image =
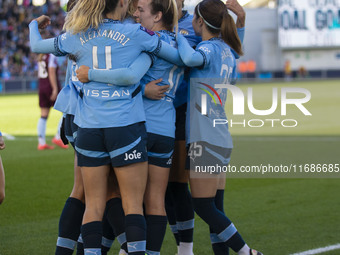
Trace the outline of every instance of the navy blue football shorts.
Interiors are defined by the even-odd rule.
[[[174,145],[175,139],[171,137],[165,136],[160,135],[152,133],[147,133],[148,139],[147,144],[148,158],[148,162],[149,164],[157,166],[166,168],[170,168],[172,164],[172,157],[174,149]]]
[[[75,145],[78,157],[78,165],[82,167],[94,167],[111,164],[114,167],[118,167],[140,162],[144,162],[148,160],[146,147],[147,139],[146,131],[144,122],[140,122],[128,126],[108,128],[78,128],[77,137]]]
[[[65,135],[67,139],[75,149],[75,141],[77,137],[78,126],[74,123],[74,115],[67,114],[65,117],[65,125],[64,127],[65,131]]]
[[[186,119],[187,103],[184,104],[176,108],[176,122],[175,124],[176,128],[175,135],[175,139],[176,141],[185,140],[185,129]]]
[[[187,148],[188,152],[186,160],[186,170],[195,170],[198,166],[201,170],[202,167],[206,169],[207,168],[212,167],[215,169],[220,169],[216,166],[225,167],[229,165],[232,149],[233,148],[225,148],[213,145],[202,141],[198,141],[200,142],[195,142],[190,144]],[[219,173],[217,170],[215,173]]]

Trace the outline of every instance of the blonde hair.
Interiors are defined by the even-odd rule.
[[[97,29],[104,18],[103,15],[106,5],[106,0],[79,0],[75,5],[72,10],[68,12],[65,19],[65,23],[63,29],[68,32],[75,34],[85,31],[92,27],[93,28]]]
[[[179,17],[177,4],[176,0],[171,0],[172,2],[172,8],[174,9],[173,22],[173,30],[175,27],[175,30],[176,28],[175,33],[177,37],[178,31],[178,17]],[[170,3],[169,4],[170,6]]]
[[[139,0],[129,0],[129,5],[127,13],[127,17],[133,17],[133,15],[136,10],[135,5],[134,7],[134,2]]]
[[[172,31],[174,30],[174,27],[176,27],[176,35],[178,31],[178,10],[176,0],[152,0],[151,4],[150,2],[151,8],[151,13],[155,15],[158,11],[162,12],[162,21],[167,30]]]

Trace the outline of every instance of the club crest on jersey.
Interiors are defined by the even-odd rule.
[[[140,26],[140,29],[145,32],[152,36],[156,34],[152,31],[142,26]]]
[[[181,29],[180,32],[180,34],[185,35],[189,35],[189,32],[187,30],[183,29]]]

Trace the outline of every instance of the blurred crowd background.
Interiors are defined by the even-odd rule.
[[[51,37],[57,35],[61,32],[64,20],[65,13],[61,8],[59,3],[48,3],[42,6],[33,6],[30,1],[24,1],[22,5],[18,5],[15,1],[0,1],[0,78],[9,79],[12,77],[36,77],[37,71],[37,54],[31,53],[29,47],[29,32],[28,25],[31,20],[43,14],[50,16],[53,22],[43,33],[43,38]]]
[[[240,82],[257,81],[263,81],[301,79],[329,78],[336,79],[340,77],[340,1],[280,0],[237,0],[245,9],[247,14],[244,47],[245,55],[238,61],[238,67]],[[65,12],[60,6],[65,6],[68,0],[0,0],[0,93],[35,91],[37,87],[33,78],[37,79],[37,55],[29,52],[29,34],[28,25],[31,20],[43,14],[50,16],[53,23],[42,34],[43,38],[49,38],[60,34],[64,22]],[[185,8],[192,12],[193,7],[201,0],[185,0]],[[58,58],[61,81],[65,73],[64,58]]]

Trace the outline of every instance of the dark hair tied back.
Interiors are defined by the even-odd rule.
[[[218,0],[204,0],[198,4],[195,9],[196,18],[201,17],[206,25],[209,32],[213,34],[220,34],[225,43],[229,45],[239,56],[243,55],[242,47],[241,42],[238,36],[235,22],[229,13],[227,7],[222,1]]]

